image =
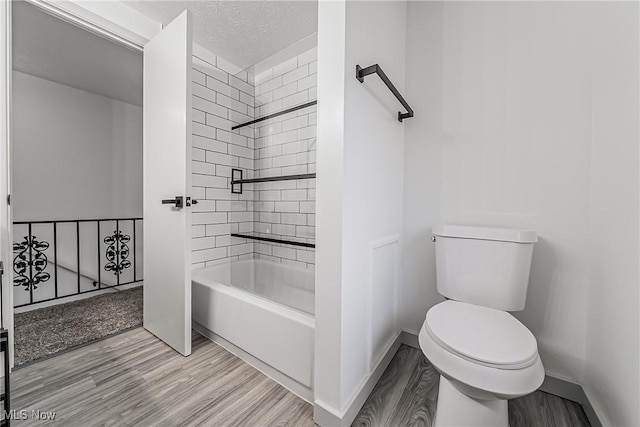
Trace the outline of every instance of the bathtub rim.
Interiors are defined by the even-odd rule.
[[[228,294],[238,292],[245,297],[252,303],[262,308],[278,314],[283,314],[288,319],[302,323],[315,329],[315,315],[303,311],[260,295],[229,284],[225,284],[210,278],[204,278],[198,275],[198,273],[211,268],[219,267],[220,263],[212,266],[200,268],[192,270],[192,287],[194,283],[202,286],[206,286],[210,287],[215,286],[220,287],[222,291]]]

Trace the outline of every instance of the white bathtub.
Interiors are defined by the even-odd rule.
[[[312,388],[314,333],[314,273],[310,270],[296,268],[283,264],[262,260],[244,260],[223,263],[215,266],[194,270],[192,274],[192,313],[194,329],[231,351],[305,399],[311,401],[313,397]]]

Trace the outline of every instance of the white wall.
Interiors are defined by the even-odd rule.
[[[337,2],[326,4],[321,2],[319,7],[319,128],[317,214],[318,235],[316,301],[316,401],[329,411],[344,415],[379,362],[385,351],[398,334],[395,295],[397,282],[399,242],[402,218],[402,181],[404,125],[397,120],[399,103],[377,76],[369,76],[362,85],[355,77],[355,65],[367,66],[378,63],[402,93],[405,89],[405,36],[406,2],[346,2]],[[341,38],[341,29],[344,24],[346,33]]]
[[[589,238],[590,290],[587,323],[586,348],[585,391],[605,425],[640,425],[640,400],[639,297],[639,185],[639,130],[638,119],[640,114],[639,77],[639,11],[638,2],[611,6],[600,3],[593,6],[591,12],[602,25],[592,26],[593,53],[592,58],[592,116],[590,229]]]
[[[342,391],[346,397],[354,393],[365,375],[369,374],[381,348],[371,348],[373,335],[379,333],[371,328],[381,320],[380,328],[391,328],[385,339],[393,339],[395,334],[395,314],[389,315],[388,308],[394,305],[395,276],[385,283],[375,283],[377,268],[383,267],[374,263],[374,256],[380,263],[395,262],[393,257],[379,259],[374,248],[386,241],[392,244],[400,239],[402,216],[402,191],[404,148],[404,124],[397,121],[397,112],[403,108],[377,75],[368,76],[363,84],[355,78],[356,64],[364,67],[378,63],[401,93],[405,93],[405,46],[406,2],[347,2],[345,80],[345,122],[343,220],[343,341],[343,368],[345,375]],[[386,293],[387,298],[379,298]]]
[[[408,8],[407,91],[415,102],[416,118],[407,122],[405,162],[402,309],[402,327],[417,332],[428,308],[441,300],[435,289],[435,269],[429,229],[436,223],[445,222],[531,228],[538,231],[540,240],[535,249],[526,309],[516,315],[536,335],[547,374],[584,383],[600,408],[599,416],[615,424],[638,425],[638,123],[638,6],[631,3],[515,3],[411,2]],[[612,349],[613,344],[624,346],[625,350]],[[618,367],[607,372],[612,360]],[[623,327],[625,334],[614,333]]]
[[[14,221],[91,218],[142,217],[142,108],[18,72],[13,72],[13,89],[12,198]]]

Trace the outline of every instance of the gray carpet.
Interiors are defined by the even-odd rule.
[[[20,365],[76,347],[134,327],[142,325],[143,307],[143,299],[142,286],[122,291],[104,294],[81,300],[38,309],[24,313],[16,314],[14,318],[15,325],[15,366]]]

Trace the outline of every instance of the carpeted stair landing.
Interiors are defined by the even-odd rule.
[[[104,294],[81,300],[38,309],[23,313],[15,314],[14,320],[15,334],[15,365],[17,366],[79,346],[137,326],[142,325],[143,309],[143,286],[130,289]]]

